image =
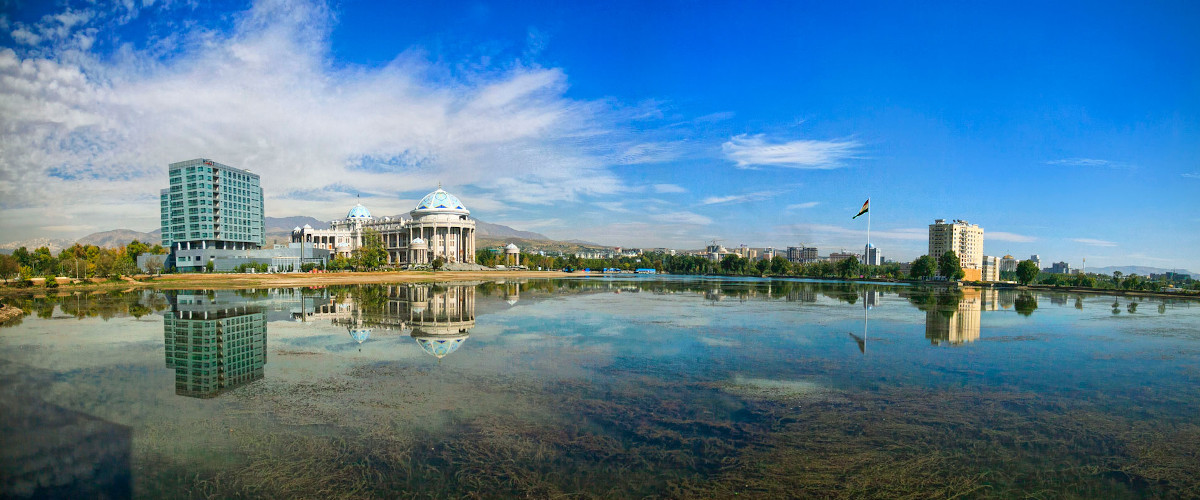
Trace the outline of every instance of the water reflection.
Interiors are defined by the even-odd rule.
[[[413,284],[357,287],[304,297],[301,303],[293,307],[293,318],[297,321],[323,320],[345,328],[354,341],[361,344],[369,340],[374,330],[395,331],[410,330],[410,335],[424,351],[440,359],[456,351],[469,336],[469,330],[475,326],[476,283],[460,284]],[[505,301],[512,306],[518,299],[521,287],[516,283],[505,283],[502,288]]]
[[[251,299],[232,291],[203,291],[199,292],[175,292],[167,295],[172,310],[163,319],[166,366],[175,370],[176,394],[199,398],[212,398],[224,391],[261,379],[267,359],[266,348],[266,315],[264,310]]]

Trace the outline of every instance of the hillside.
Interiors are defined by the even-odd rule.
[[[524,249],[552,251],[575,251],[586,248],[607,248],[600,245],[588,243],[554,241],[539,233],[519,230],[505,225],[490,223],[476,219],[477,237],[477,246],[482,247],[496,245],[502,246],[513,241]],[[77,240],[41,238],[12,242],[0,245],[0,251],[9,252],[23,246],[30,250],[47,245],[54,254],[77,243],[112,248],[127,244],[134,239],[151,245],[161,243],[161,229],[145,232],[128,229],[116,229],[89,234]],[[329,222],[306,216],[291,216],[289,217],[265,217],[266,241],[268,245],[288,242],[294,228],[306,225],[316,228],[328,228]],[[406,213],[395,218],[409,219]]]
[[[1147,276],[1151,274],[1164,274],[1168,272],[1176,272],[1184,274],[1188,274],[1194,277],[1200,278],[1196,273],[1182,269],[1169,269],[1146,266],[1109,266],[1100,268],[1091,267],[1085,268],[1085,272],[1111,275],[1113,272],[1118,271],[1127,276],[1131,274],[1137,274],[1141,276]]]

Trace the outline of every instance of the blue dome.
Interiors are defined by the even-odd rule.
[[[372,218],[370,213],[365,206],[360,203],[353,207],[347,214],[347,218],[356,219],[368,219]]]
[[[465,215],[469,215],[469,212],[457,197],[439,188],[424,197],[413,211],[414,215],[432,213],[453,213]]]
[[[462,336],[460,337],[414,337],[416,341],[424,351],[440,359],[449,354],[455,352],[468,337]]]

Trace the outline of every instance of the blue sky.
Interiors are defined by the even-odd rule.
[[[979,4],[630,2],[574,3],[321,3],[279,0],[248,3],[131,2],[114,8],[22,2],[5,3],[0,29],[0,182],[0,242],[39,236],[74,237],[119,226],[145,231],[157,227],[157,190],[166,184],[166,163],[203,156],[263,174],[268,216],[342,217],[358,196],[376,215],[404,213],[440,181],[482,219],[557,237],[625,246],[697,248],[710,238],[754,246],[818,245],[822,252],[862,248],[866,221],[850,219],[867,197],[872,199],[872,240],[890,259],[909,260],[925,252],[926,227],[934,218],[966,219],[985,228],[985,252],[1096,266],[1133,264],[1200,269],[1200,73],[1200,4],[1192,2],[1129,4],[1096,2]]]

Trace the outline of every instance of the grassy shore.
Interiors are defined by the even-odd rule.
[[[443,282],[489,280],[520,278],[553,278],[586,274],[581,272],[569,273],[550,271],[518,271],[408,271],[374,272],[248,274],[200,273],[169,274],[158,276],[140,276],[118,280],[94,280],[60,284],[57,288],[47,289],[39,282],[30,288],[19,288],[11,285],[0,287],[0,295],[13,295],[33,293],[57,292],[149,289],[169,290],[190,289],[241,289],[262,288],[317,287],[333,285],[423,282]]]

